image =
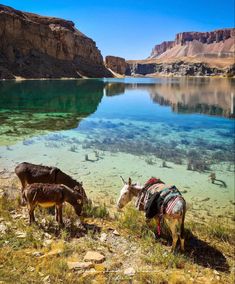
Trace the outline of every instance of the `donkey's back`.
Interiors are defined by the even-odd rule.
[[[23,162],[16,166],[15,171],[16,174],[20,180],[22,185],[22,192],[28,184],[39,183],[62,184],[63,184],[69,187],[70,188],[74,188],[77,186],[79,187],[81,192],[83,196],[83,202],[88,202],[88,199],[84,189],[82,186],[82,183],[80,183],[56,167],[50,167],[42,165],[38,165],[25,162]]]
[[[15,171],[16,174],[20,180],[23,188],[25,188],[27,184],[38,183],[36,182],[45,183],[55,183],[56,178],[56,174],[59,170],[58,168],[32,164],[31,163],[23,162],[16,166]]]

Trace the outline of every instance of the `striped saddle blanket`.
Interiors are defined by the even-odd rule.
[[[149,186],[148,181],[145,185],[143,189],[139,195],[137,200],[136,207],[140,210],[144,210],[146,214],[146,218],[152,218],[157,215],[161,215],[166,213],[169,214],[173,214],[175,207],[180,199],[182,200],[183,198],[181,194],[177,188],[173,185],[167,185],[157,179],[155,184],[152,179],[150,179],[152,183]]]

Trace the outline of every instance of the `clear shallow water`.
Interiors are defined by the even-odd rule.
[[[186,191],[186,196],[196,207],[200,199],[210,198],[205,207],[218,212],[226,205],[228,210],[232,210],[234,183],[234,122],[232,118],[234,114],[234,100],[232,93],[235,85],[235,81],[222,79],[183,78],[139,79],[132,79],[32,81],[13,82],[9,81],[0,82],[0,158],[1,168],[12,170],[18,162],[27,161],[58,166],[75,177],[83,180],[91,192],[107,195],[117,194],[121,186],[118,176],[122,173],[125,177],[130,176],[143,183],[152,175],[159,176],[168,183],[174,183]],[[216,172],[218,183],[213,185],[208,181],[208,176],[212,172]],[[88,155],[88,161],[85,161],[85,155]]]

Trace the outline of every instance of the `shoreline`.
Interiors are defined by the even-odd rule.
[[[230,80],[235,79],[235,76],[231,77],[227,77],[223,75],[208,75],[203,76],[197,75],[193,76],[185,75],[163,74],[160,74],[154,75],[154,73],[152,74],[145,75],[137,74],[133,76],[126,75],[128,76],[122,76],[122,75],[111,78],[109,77],[95,77],[97,78],[89,77],[84,77],[80,78],[72,77],[68,77],[48,78],[23,78],[23,77],[12,79],[0,79],[0,83],[2,81],[13,81],[17,82],[26,81],[39,81],[64,80],[95,80],[116,79],[135,78],[151,78],[149,79],[156,78],[209,78],[207,79],[213,78],[226,79]]]

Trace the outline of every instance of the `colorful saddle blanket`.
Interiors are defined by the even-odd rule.
[[[140,210],[144,210],[146,214],[146,218],[152,218],[157,215],[161,215],[166,213],[170,214],[179,199],[182,199],[181,193],[179,191],[174,185],[167,185],[163,183],[160,179],[152,178],[145,184],[143,189],[139,195],[137,200],[136,207]]]

